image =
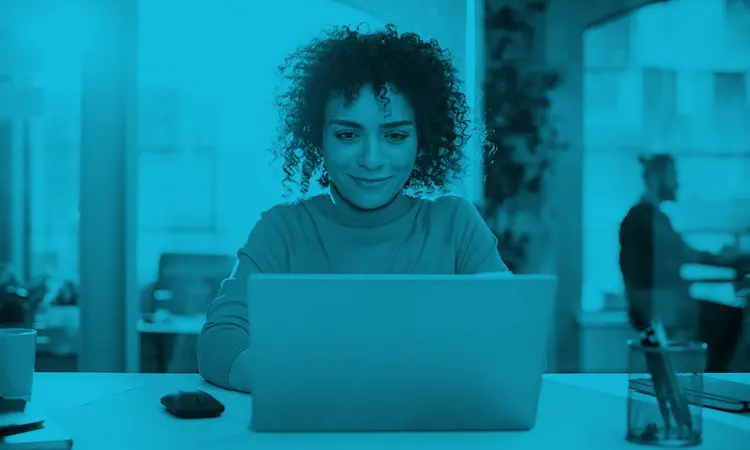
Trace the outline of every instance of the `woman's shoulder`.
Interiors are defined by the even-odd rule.
[[[298,200],[280,202],[261,212],[261,219],[270,220],[275,220],[287,218],[299,213],[299,212],[304,200]]]
[[[485,221],[477,207],[466,198],[456,195],[443,195],[432,199],[425,199],[425,205],[430,211],[427,222],[432,232],[442,238],[454,248],[456,253],[456,273],[484,273],[505,272],[507,268],[498,253],[496,237]]]
[[[454,238],[472,230],[483,229],[487,226],[477,207],[469,200],[461,196],[453,194],[442,195],[416,199],[421,203],[418,215],[422,217],[421,222],[433,232]]]
[[[302,221],[309,220],[309,210],[312,204],[316,201],[317,197],[307,198],[284,201],[273,206],[260,213],[260,221],[272,224],[277,227],[281,226],[284,227],[294,226]]]
[[[318,196],[308,197],[279,203],[262,212],[260,218],[254,227],[284,238],[289,242],[305,241],[314,235],[320,224],[319,214],[315,213],[322,208],[321,203],[327,200],[322,194]]]
[[[312,220],[307,212],[306,205],[307,200],[295,200],[297,201],[279,203],[261,212],[260,219],[256,221],[252,228],[244,246],[239,252],[250,258],[261,271],[271,273],[285,273],[289,271],[288,261],[290,254],[303,247],[309,239],[311,231],[314,227]]]
[[[422,207],[434,218],[444,218],[452,220],[456,218],[466,218],[481,217],[476,207],[467,199],[458,195],[452,194],[443,194],[438,196],[426,197],[419,197],[416,200],[422,203]]]

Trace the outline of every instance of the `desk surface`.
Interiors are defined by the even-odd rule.
[[[36,377],[33,401],[70,430],[75,440],[74,450],[139,448],[143,450],[169,448],[194,449],[217,449],[252,448],[256,450],[271,449],[387,449],[392,450],[417,448],[450,449],[504,450],[558,447],[599,450],[638,447],[624,441],[627,376],[616,374],[545,375],[537,425],[532,431],[520,433],[392,433],[370,434],[257,434],[248,429],[251,411],[251,398],[246,395],[222,390],[207,384],[196,375],[41,373]],[[180,390],[205,389],[225,404],[227,410],[220,418],[187,422],[168,415],[158,401],[162,395]],[[704,410],[704,447],[713,450],[741,448],[750,441],[750,417]],[[722,376],[750,384],[750,373]]]

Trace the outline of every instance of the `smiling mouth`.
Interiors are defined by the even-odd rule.
[[[361,185],[368,186],[374,186],[379,184],[390,179],[392,177],[376,178],[360,178],[352,176],[352,179],[356,182]]]

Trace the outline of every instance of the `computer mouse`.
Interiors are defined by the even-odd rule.
[[[169,413],[179,418],[187,419],[210,418],[218,417],[224,412],[225,408],[221,403],[208,393],[200,390],[194,391],[180,391],[174,394],[167,395],[161,398],[161,402]]]

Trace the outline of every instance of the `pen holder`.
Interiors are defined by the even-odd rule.
[[[668,447],[679,447],[699,445],[702,439],[703,376],[706,363],[706,345],[698,342],[673,343],[666,347],[644,346],[641,341],[632,340],[628,342],[629,352],[629,380],[627,406],[627,441],[646,445]]]

